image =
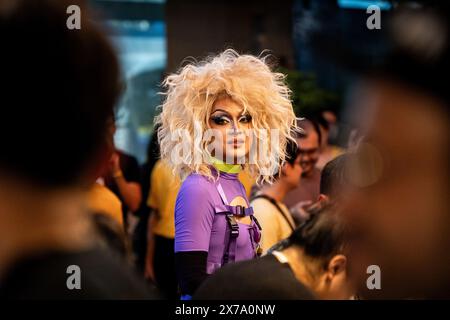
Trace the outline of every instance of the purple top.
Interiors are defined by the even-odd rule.
[[[244,198],[249,208],[249,203],[244,189],[236,174],[221,172],[217,182],[199,174],[190,174],[183,183],[178,194],[175,207],[175,252],[196,251],[203,251],[208,252],[207,267],[207,273],[210,274],[223,265],[223,258],[229,240],[230,232],[225,214],[217,214],[228,210],[217,189],[218,184],[221,185],[226,197],[230,203],[238,196]],[[251,225],[239,223],[239,235],[236,242],[235,262],[256,258],[256,248],[259,241],[259,231],[253,221]]]

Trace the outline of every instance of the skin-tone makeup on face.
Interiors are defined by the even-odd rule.
[[[251,136],[247,134],[246,130],[251,129],[251,122],[252,118],[249,113],[244,112],[244,108],[231,99],[229,98],[222,98],[215,101],[208,123],[210,128],[215,130],[215,136],[222,138],[218,141],[214,141],[212,145],[214,149],[214,155],[220,160],[230,164],[243,163],[241,160],[245,159],[249,152],[252,140]],[[225,160],[232,160],[232,163]]]

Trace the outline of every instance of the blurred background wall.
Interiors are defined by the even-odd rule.
[[[240,52],[259,54],[262,50],[269,49],[275,56],[284,58],[289,66],[294,66],[294,54],[292,38],[292,10],[293,0],[250,0],[246,1],[232,0],[218,0],[214,1],[206,0],[187,1],[183,0],[168,0],[166,4],[167,31],[168,71],[175,71],[179,66],[181,61],[187,56],[200,57],[231,47]]]

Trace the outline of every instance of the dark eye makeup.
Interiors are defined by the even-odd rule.
[[[232,119],[228,114],[222,114],[224,113],[220,114],[212,115],[210,119],[211,120],[217,125],[225,125],[234,121]],[[251,115],[247,113],[242,115],[238,118],[238,122],[243,123],[250,123],[252,119]]]
[[[211,117],[211,120],[217,125],[223,125],[227,124],[231,122],[229,118],[227,116],[223,115],[215,115]]]
[[[242,115],[239,119],[239,122],[243,123],[247,123],[251,122],[252,118],[249,114],[244,114],[246,115]]]

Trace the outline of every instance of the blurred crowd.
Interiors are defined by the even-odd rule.
[[[146,163],[142,165],[131,155],[114,147],[115,105],[122,89],[116,53],[100,28],[88,18],[88,9],[80,2],[84,18],[81,30],[66,29],[66,9],[73,1],[60,0],[12,1],[0,0],[0,63],[4,120],[1,127],[0,186],[0,298],[22,298],[179,299],[186,294],[192,299],[297,299],[448,298],[450,291],[450,264],[449,141],[450,133],[448,76],[449,68],[449,10],[445,6],[399,10],[398,19],[393,22],[392,50],[379,65],[358,69],[359,78],[351,90],[346,110],[352,116],[352,133],[348,142],[337,146],[335,139],[340,129],[342,114],[325,105],[316,111],[297,115],[296,125],[302,129],[286,146],[286,158],[272,183],[258,183],[245,169],[236,173],[252,208],[261,233],[257,258],[226,265],[213,273],[198,278],[194,266],[204,261],[194,256],[179,256],[175,249],[177,197],[183,182],[161,156],[157,124],[149,143]],[[68,290],[66,269],[72,265],[80,266],[82,290]],[[373,289],[368,284],[368,266],[379,266],[381,287]],[[420,20],[436,25],[432,34],[424,29],[406,27]],[[193,267],[187,271],[179,270],[180,265]]]

